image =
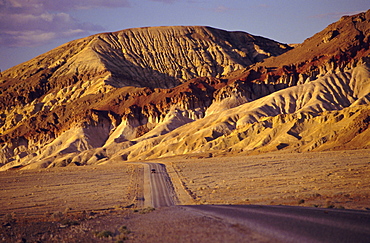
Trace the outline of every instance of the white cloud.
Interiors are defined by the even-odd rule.
[[[88,9],[100,7],[110,8],[123,7],[130,7],[128,0],[51,0],[0,0],[0,44],[6,46],[36,46],[45,44],[50,42],[57,38],[74,37],[86,35],[93,31],[104,31],[103,27],[89,23],[82,22],[72,17],[67,11],[73,10]]]
[[[0,44],[7,46],[35,46],[42,45],[51,41],[56,38],[74,37],[80,35],[88,35],[90,31],[101,31],[104,29],[99,26],[87,23],[80,22],[73,18],[68,13],[44,13],[39,15],[25,14],[17,14],[5,15],[0,13]]]
[[[124,7],[130,7],[130,3],[129,0],[1,0],[0,5],[0,10],[7,9],[7,11],[16,11],[37,13],[39,11],[66,11],[80,9],[87,9],[101,7],[109,8]]]
[[[72,9],[88,9],[100,7],[110,8],[125,7],[130,7],[131,5],[129,1],[127,0],[62,0],[64,1],[58,0],[54,0],[48,1],[38,0],[36,1],[43,2],[45,8],[49,10],[61,10],[66,11]]]
[[[362,11],[348,12],[330,12],[322,14],[318,14],[318,15],[311,16],[311,18],[315,18],[326,19],[324,18],[333,19],[338,19],[344,16],[349,15],[347,16],[358,14],[362,12],[366,12],[366,10]]]
[[[231,9],[223,5],[222,5],[220,6],[219,6],[213,9],[215,12],[219,12],[219,13],[223,12],[227,12],[231,10]]]
[[[54,32],[50,32],[31,30],[33,31],[6,31],[1,33],[0,38],[0,44],[6,44],[6,45],[11,47],[28,46],[34,46],[36,42],[37,43],[46,43],[56,38],[56,33]]]
[[[178,0],[149,0],[151,1],[158,2],[169,3],[173,3],[177,1]]]

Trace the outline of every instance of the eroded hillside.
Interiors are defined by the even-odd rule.
[[[3,72],[1,87],[1,149],[0,156],[3,170],[15,167],[35,168],[44,167],[106,163],[113,160],[137,160],[185,154],[206,154],[214,156],[235,153],[257,153],[283,149],[293,151],[369,148],[370,58],[369,50],[370,28],[370,11],[356,15],[344,17],[288,52],[288,46],[260,37],[256,37],[242,32],[229,32],[206,27],[165,27],[134,29],[113,33],[100,34],[71,42],[25,63]]]

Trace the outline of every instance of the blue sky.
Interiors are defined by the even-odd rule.
[[[227,30],[239,30],[273,39],[285,43],[301,43],[307,38],[320,31],[330,24],[338,20],[341,16],[355,14],[370,9],[370,0],[0,0],[0,69],[5,70],[30,59],[69,41],[102,32],[116,31],[129,28],[153,26],[194,25],[205,25]]]

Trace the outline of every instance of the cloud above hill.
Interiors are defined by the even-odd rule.
[[[80,36],[87,35],[93,31],[101,31],[105,30],[102,26],[80,21],[69,14],[68,11],[75,10],[79,10],[97,8],[107,8],[130,7],[129,0],[82,0],[78,1],[72,0],[51,0],[47,1],[41,0],[2,0],[0,3],[0,45],[16,47],[23,46],[36,46],[48,43],[54,39]]]
[[[151,0],[149,1],[158,2],[169,3],[173,3],[177,1],[178,0]]]
[[[103,27],[87,23],[80,22],[66,13],[50,13],[47,12],[39,14],[14,14],[6,15],[0,14],[0,44],[8,46],[12,46],[16,47],[21,46],[35,46],[44,44],[54,39],[59,38],[73,37],[74,36],[87,34],[91,31],[98,31],[103,30]]]
[[[7,11],[10,13],[14,13],[18,12],[25,13],[40,13],[40,11],[66,11],[74,9],[86,9],[100,7],[110,8],[119,7],[127,7],[131,6],[128,0],[81,0],[77,1],[73,0],[62,0],[64,1],[56,0],[50,0],[46,1],[42,0],[2,0],[0,3],[0,12]]]
[[[359,13],[367,11],[366,10],[366,9],[362,11],[345,12],[332,12],[321,14],[319,14],[311,16],[311,18],[315,18],[324,19],[322,18],[336,19],[336,20],[344,16],[354,15]]]

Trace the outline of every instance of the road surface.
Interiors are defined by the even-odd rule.
[[[149,184],[150,192],[145,192],[146,204],[147,206],[151,206],[156,208],[160,207],[164,207],[171,206],[175,205],[177,201],[177,198],[174,190],[169,176],[166,170],[165,165],[157,163],[145,163],[149,166],[149,170],[144,172],[149,173],[146,178],[150,177],[149,178]],[[154,169],[156,173],[151,173],[152,169]]]
[[[254,231],[267,236],[278,241],[285,242],[343,242],[370,243],[370,212],[366,211],[327,209],[286,206],[238,205],[182,205],[181,207],[187,210],[225,221],[231,224],[239,225],[243,225]],[[146,163],[148,166],[145,172],[148,188],[145,193],[146,203],[154,207],[162,207],[177,205],[177,199],[169,176],[166,170],[165,165],[156,163]],[[152,168],[156,170],[156,173],[151,173]]]
[[[187,209],[225,220],[231,223],[244,225],[252,230],[280,241],[285,242],[352,242],[361,243],[370,242],[370,212],[365,211],[349,210],[325,209],[285,206],[239,205],[195,205],[191,206],[182,206]]]

